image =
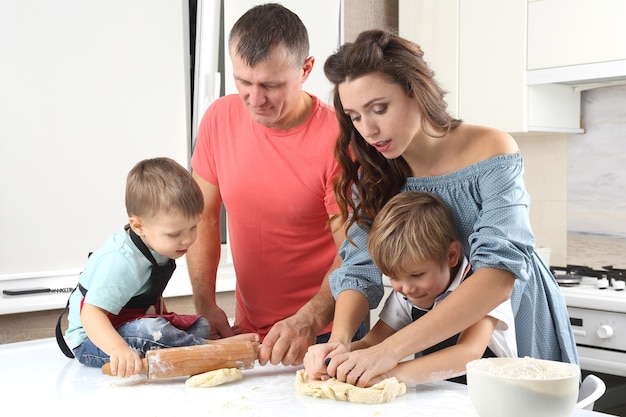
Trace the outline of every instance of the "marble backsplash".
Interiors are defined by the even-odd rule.
[[[591,267],[595,269],[600,269],[609,265],[617,269],[626,269],[626,238],[600,234],[572,233],[568,233],[567,252],[567,263],[574,265],[582,265]],[[552,265],[555,266],[565,266],[563,265]]]
[[[567,260],[569,264],[584,265],[596,268],[611,265],[615,268],[626,268],[626,85],[587,90],[582,93],[582,118],[585,134],[568,136],[567,213],[568,234],[567,245]]]
[[[616,236],[626,238],[626,85],[590,89],[582,92],[582,123],[586,133],[568,136],[568,186],[567,190],[568,232]]]

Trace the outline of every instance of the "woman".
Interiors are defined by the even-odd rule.
[[[355,42],[344,45],[325,62],[325,74],[334,85],[334,103],[341,130],[335,151],[343,170],[334,187],[342,216],[348,227],[348,238],[340,250],[344,264],[330,275],[330,283],[336,302],[333,330],[329,343],[310,347],[305,360],[306,372],[313,378],[333,377],[363,387],[377,382],[402,359],[414,352],[423,350],[451,337],[479,320],[507,299],[511,298],[518,343],[518,355],[577,363],[577,353],[564,300],[551,273],[535,252],[529,217],[530,200],[523,182],[523,161],[516,143],[507,133],[491,128],[466,124],[448,115],[443,91],[435,80],[419,46],[385,31],[374,30],[361,33]],[[435,309],[379,344],[367,349],[350,352],[351,337],[370,308],[376,307],[383,294],[381,275],[369,257],[366,243],[371,221],[393,195],[409,190],[436,193],[450,208],[466,254],[472,267],[471,275]]]

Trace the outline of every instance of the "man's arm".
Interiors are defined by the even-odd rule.
[[[294,365],[301,364],[308,347],[315,342],[316,337],[333,319],[335,303],[329,284],[329,274],[341,265],[342,260],[338,252],[317,293],[292,316],[276,323],[270,330],[263,341],[259,355],[259,364],[264,365],[268,362],[275,364]],[[331,225],[334,240],[338,249],[345,238],[345,228],[336,222]]]
[[[329,278],[330,273],[341,266],[342,262],[342,258],[339,254],[339,249],[343,243],[346,237],[346,229],[344,224],[341,224],[341,220],[337,218],[329,223],[332,233],[333,239],[337,248],[337,252],[331,266],[324,279],[319,291],[311,300],[300,309],[298,313],[307,314],[312,314],[318,317],[320,321],[319,326],[321,327],[315,332],[317,334],[324,329],[327,325],[333,321],[335,306],[335,300],[330,289]]]
[[[341,266],[342,260],[337,251],[337,253],[330,268],[325,277],[319,290],[314,297],[301,308],[296,314],[315,319],[317,322],[313,324],[311,328],[315,335],[319,334],[327,325],[333,321],[335,306],[335,301],[330,288],[329,279],[330,273]],[[330,223],[333,239],[337,248],[340,248],[346,236],[345,229],[338,219]]]
[[[197,313],[207,318],[210,323],[212,337],[226,337],[234,334],[229,324],[225,312],[216,305],[216,276],[221,253],[220,220],[222,200],[218,187],[208,182],[194,172],[193,176],[202,191],[204,200],[204,209],[198,227],[196,240],[190,247],[186,256],[191,283],[193,291],[194,302]]]
[[[312,322],[310,326],[311,331],[315,336],[321,332],[333,319],[335,303],[334,298],[330,289],[329,280],[329,273],[341,265],[341,259],[338,254],[334,260],[332,265],[325,277],[319,290],[313,298],[303,306],[299,310],[296,314],[305,317],[309,317]]]

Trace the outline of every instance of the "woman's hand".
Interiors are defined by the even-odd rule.
[[[378,382],[387,377],[387,373],[397,366],[398,362],[390,351],[384,347],[384,343],[365,349],[357,350],[350,352],[346,352],[334,355],[327,367],[326,371],[330,376],[334,376],[337,380],[361,387],[368,387]]]
[[[325,380],[329,379],[327,368],[329,361],[330,360],[337,355],[349,352],[349,350],[345,345],[338,343],[330,342],[326,343],[313,345],[309,347],[303,361],[307,375],[312,379],[321,380]]]

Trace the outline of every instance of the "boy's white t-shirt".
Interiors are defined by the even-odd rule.
[[[496,318],[498,322],[490,340],[488,346],[497,357],[517,357],[517,347],[513,312],[510,300],[506,300],[487,315]],[[394,290],[389,296],[385,302],[384,306],[379,315],[379,319],[395,330],[398,331],[412,323],[412,311],[413,307],[417,308],[423,311],[428,311],[415,306],[402,294]],[[465,256],[457,274],[454,278],[446,291],[435,299],[433,309],[454,290],[456,289],[465,278],[471,266]]]

